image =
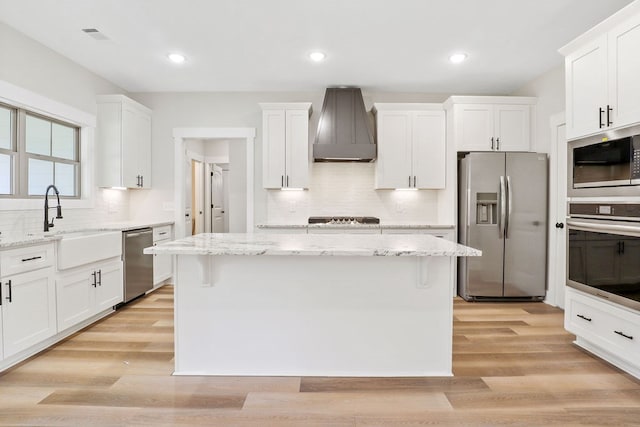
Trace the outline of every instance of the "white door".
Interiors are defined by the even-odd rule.
[[[4,299],[2,305],[4,358],[9,357],[25,349],[50,337],[57,333],[55,282],[53,278],[53,268],[47,268],[31,272],[14,275],[2,281],[3,291],[2,295]]]
[[[192,222],[193,220],[192,229],[192,234],[199,234],[204,232],[204,166],[202,162],[196,160],[192,160]]]
[[[521,151],[525,152],[530,151],[530,107],[527,105],[496,105],[494,109],[494,116],[495,120],[494,124],[495,134],[495,149],[502,151]]]
[[[308,110],[286,110],[286,130],[285,134],[286,146],[285,186],[292,188],[308,188],[309,184],[309,116]]]
[[[377,113],[378,155],[376,169],[376,188],[408,188],[413,186],[413,174],[411,169],[412,149],[412,119],[411,112],[403,111],[382,111]]]
[[[189,236],[193,234],[192,225],[192,161],[185,151],[184,164],[184,198],[185,206],[184,215],[185,225],[184,232],[185,236]]]
[[[224,205],[223,216],[224,232],[227,233],[229,232],[229,222],[230,206],[229,187],[230,175],[229,170],[225,169],[223,172],[223,193]]]
[[[438,189],[445,188],[445,113],[444,111],[421,111],[412,114],[412,169],[415,180],[415,188]]]
[[[607,82],[607,38],[606,34],[565,58],[566,86],[566,110],[567,138],[575,138],[599,132],[606,127]]]
[[[217,165],[213,165],[211,177],[211,211],[212,224],[211,228],[213,233],[224,233],[224,202],[223,179],[223,172],[221,167]]]
[[[96,301],[96,313],[110,308],[122,302],[124,298],[123,289],[123,282],[122,261],[117,261],[96,266],[97,279],[96,294],[95,303]]]
[[[640,72],[640,23],[640,16],[637,16],[610,31],[608,41],[609,65],[608,69],[609,95],[609,103],[612,108],[610,112],[612,126],[618,127],[632,124],[640,121]]]
[[[550,219],[549,223],[548,284],[547,302],[564,309],[564,302],[566,278],[566,268],[567,258],[566,254],[567,242],[566,220],[567,212],[567,155],[566,128],[563,114],[551,118],[550,175],[550,193],[549,197],[550,203]]]
[[[458,151],[490,151],[495,150],[494,125],[493,112],[493,105],[487,104],[463,104],[454,106],[455,125],[456,127],[458,146],[456,147]]]

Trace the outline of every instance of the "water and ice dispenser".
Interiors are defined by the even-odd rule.
[[[480,225],[485,224],[489,225],[493,224],[497,224],[497,215],[498,193],[482,193],[478,192],[476,195],[476,224]]]

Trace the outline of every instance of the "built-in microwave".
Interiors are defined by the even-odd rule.
[[[640,127],[634,127],[603,135],[599,135],[569,142],[568,163],[569,181],[568,196],[572,197],[587,196],[640,196]]]

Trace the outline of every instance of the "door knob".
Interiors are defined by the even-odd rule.
[[[564,224],[559,222],[560,223],[556,223],[555,226],[557,228],[562,229],[564,228]]]

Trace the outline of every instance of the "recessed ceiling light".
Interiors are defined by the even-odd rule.
[[[455,53],[457,54],[452,54],[449,58],[450,62],[454,63],[455,64],[463,62],[467,58],[467,54],[463,53]]]
[[[173,62],[177,64],[183,63],[186,59],[184,55],[176,53],[172,53],[167,55],[167,57]]]
[[[323,61],[326,57],[326,56],[323,52],[317,51],[310,53],[309,56],[310,59],[315,62],[319,62]]]

